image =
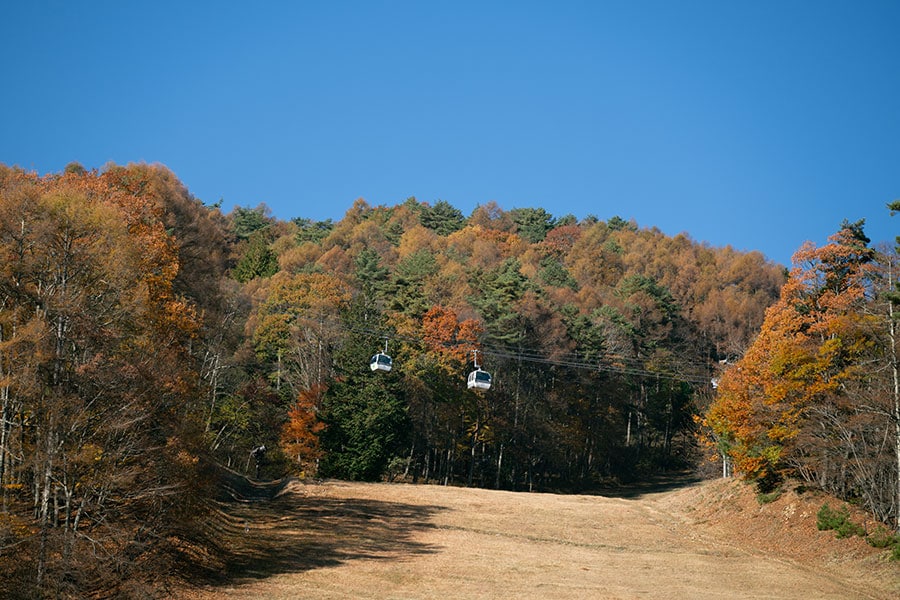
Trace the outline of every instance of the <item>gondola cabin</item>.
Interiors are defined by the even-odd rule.
[[[491,386],[491,375],[487,372],[479,368],[475,369],[477,370],[471,372],[468,377],[467,388],[470,389],[475,389],[488,390]]]
[[[380,352],[371,357],[370,363],[370,369],[373,371],[382,371],[389,372],[392,368],[392,358],[384,353]]]

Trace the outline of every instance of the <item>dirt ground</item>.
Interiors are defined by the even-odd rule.
[[[218,577],[183,593],[185,600],[255,599],[508,599],[512,598],[583,599],[900,599],[900,566],[858,538],[837,541],[833,532],[817,532],[815,515],[824,497],[791,489],[772,502],[760,505],[753,489],[735,480],[695,481],[677,480],[642,489],[615,490],[605,495],[534,494],[422,485],[353,483],[332,481],[317,483],[290,482],[268,500],[265,486],[243,501],[224,503],[222,512],[215,517],[227,541]]]

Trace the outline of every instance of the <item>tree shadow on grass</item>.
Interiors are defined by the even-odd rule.
[[[216,548],[206,560],[206,565],[192,576],[193,584],[215,586],[234,585],[283,573],[291,573],[332,566],[356,559],[403,560],[413,556],[437,552],[441,549],[415,540],[415,533],[432,527],[429,519],[443,507],[413,505],[367,499],[342,499],[304,495],[302,484],[295,484],[282,493],[287,484],[283,482],[264,484],[247,482],[231,500],[219,502],[206,527],[206,548]]]
[[[676,472],[652,476],[644,480],[614,485],[602,486],[589,492],[593,495],[625,499],[638,499],[648,495],[662,493],[692,486],[701,482],[705,479],[694,472]]]

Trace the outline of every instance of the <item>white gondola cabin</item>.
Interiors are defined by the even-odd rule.
[[[370,367],[371,371],[381,371],[390,372],[392,368],[392,358],[387,353],[387,341],[385,341],[385,348],[384,352],[379,351],[377,354],[373,355],[370,361]]]
[[[474,352],[474,361],[475,371],[470,372],[467,382],[467,389],[473,389],[488,390],[491,386],[491,375],[487,372],[482,370],[479,365],[477,359],[477,349]]]
[[[379,370],[389,372],[392,368],[392,358],[386,354],[380,352],[371,357],[370,363],[370,369],[373,371]]]
[[[471,372],[468,377],[467,388],[470,389],[479,389],[486,390],[491,388],[491,375],[487,372],[479,368],[475,369],[477,370]]]

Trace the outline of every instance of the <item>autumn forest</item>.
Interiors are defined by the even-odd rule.
[[[791,478],[858,504],[886,526],[897,529],[900,511],[900,379],[898,375],[895,249],[871,247],[862,222],[840,222],[827,245],[799,244],[790,270],[760,254],[713,247],[608,215],[579,218],[535,208],[508,209],[487,202],[466,216],[448,202],[410,198],[388,207],[357,200],[337,222],[274,218],[264,204],[225,212],[198,199],[165,166],[137,164],[88,170],[73,162],[61,173],[42,176],[0,164],[0,586],[25,598],[95,596],[146,597],[161,595],[216,543],[201,517],[219,495],[226,472],[267,480],[291,476],[469,486],[532,492],[578,492],[678,471],[745,477],[767,492]],[[466,376],[480,369],[490,374],[490,389],[468,389]],[[391,356],[391,370],[369,367],[378,353]]]

